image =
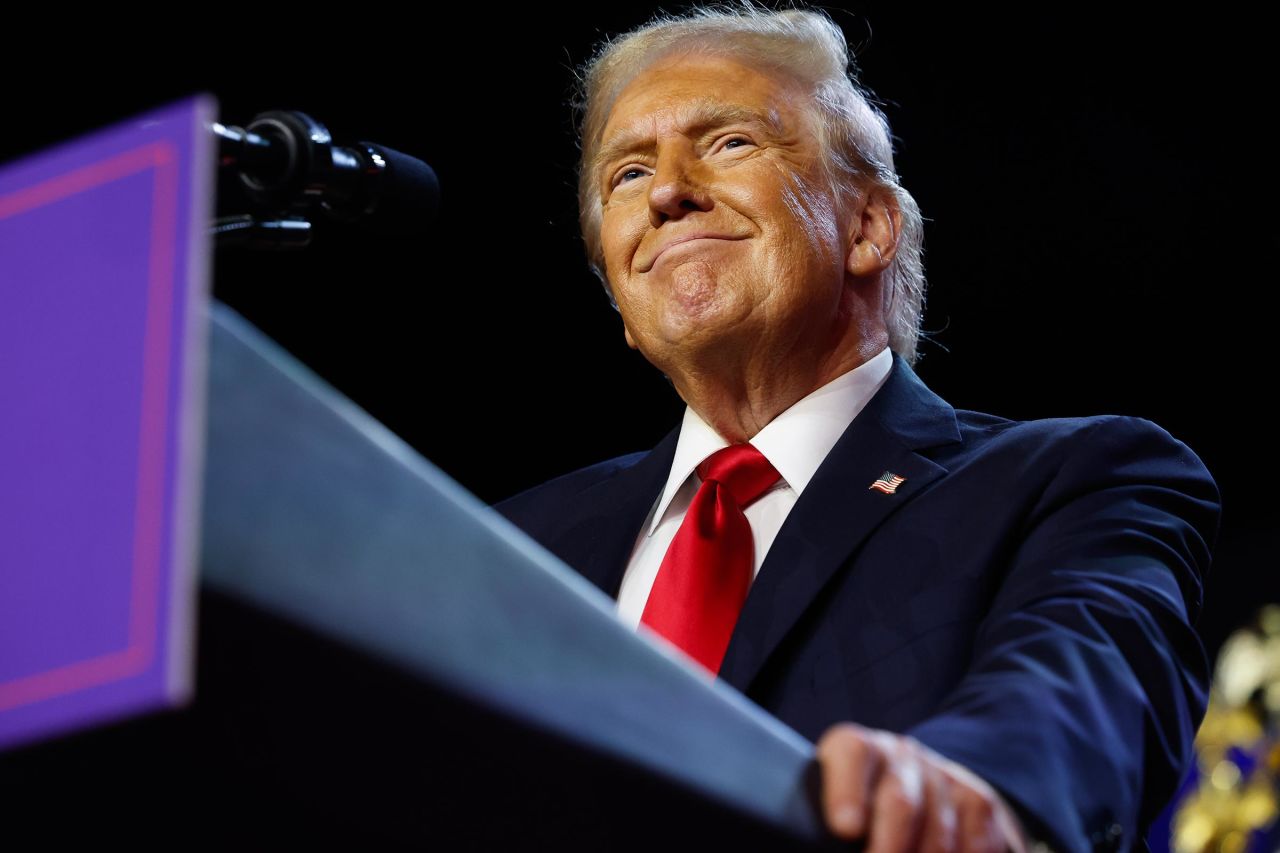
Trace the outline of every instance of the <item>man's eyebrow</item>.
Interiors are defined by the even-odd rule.
[[[778,135],[783,133],[781,121],[776,111],[766,111],[748,106],[708,99],[695,102],[682,110],[680,125],[686,133],[697,134],[716,127],[732,124],[758,124]],[[645,146],[651,141],[653,135],[647,130],[625,130],[613,136],[609,142],[601,147],[592,161],[593,173],[608,163]]]

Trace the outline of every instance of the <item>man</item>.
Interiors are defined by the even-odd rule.
[[[649,627],[818,744],[825,818],[836,836],[866,839],[869,850],[1022,850],[1035,840],[1060,850],[1128,849],[1173,792],[1205,703],[1206,663],[1193,624],[1218,518],[1218,491],[1196,456],[1149,421],[1114,417],[1019,423],[951,408],[912,373],[923,291],[919,213],[896,179],[886,124],[847,77],[844,37],[825,17],[805,12],[764,13],[748,8],[657,22],[607,46],[586,71],[580,197],[586,249],[623,318],[626,341],[665,374],[688,407],[683,422],[657,448],[578,471],[508,500],[498,509],[619,601],[620,617]]]

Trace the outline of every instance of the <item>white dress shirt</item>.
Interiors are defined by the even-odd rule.
[[[754,549],[753,579],[758,572],[772,543],[793,506],[838,439],[887,379],[892,365],[892,353],[887,347],[873,358],[809,394],[776,417],[749,441],[781,474],[779,482],[743,511],[752,529]],[[639,534],[620,587],[617,615],[630,627],[638,627],[659,567],[701,483],[695,468],[712,453],[730,444],[687,406],[667,483]]]

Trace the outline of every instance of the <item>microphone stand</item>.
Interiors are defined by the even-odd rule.
[[[302,249],[310,244],[313,231],[311,218],[317,209],[334,218],[353,221],[372,211],[387,165],[380,151],[364,143],[353,148],[336,147],[327,128],[302,112],[277,110],[260,114],[245,128],[212,123],[210,127],[218,141],[220,168],[234,168],[245,191],[254,202],[272,212],[265,217],[252,214],[241,214],[217,218],[210,229],[217,247],[232,246],[271,250]]]

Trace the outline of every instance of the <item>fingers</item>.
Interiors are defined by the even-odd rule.
[[[817,745],[817,756],[822,769],[823,806],[829,828],[836,837],[850,840],[867,837],[869,853],[897,853],[914,849],[925,825],[926,772],[935,772],[927,766],[912,740],[846,723],[831,727]]]
[[[1024,850],[1020,833],[1011,832],[1002,820],[1016,821],[993,789],[973,774],[927,749],[913,739],[846,723],[829,728],[817,745],[817,757],[821,766],[823,810],[831,833],[846,840],[866,838],[866,853],[904,853],[917,850],[927,853],[999,853]]]
[[[926,798],[924,826],[921,836],[920,849],[921,853],[950,853],[959,849],[957,841],[958,817],[950,786],[950,779],[938,767],[926,762]]]
[[[892,744],[885,769],[880,775],[875,793],[867,849],[868,853],[904,853],[917,850],[917,843],[923,829],[927,813],[925,767],[920,756],[909,740],[902,738]]]
[[[823,807],[830,830],[838,837],[852,840],[863,837],[868,825],[873,801],[871,794],[876,788],[885,764],[885,756],[876,741],[875,732],[851,723],[844,723],[831,727],[816,745],[816,753],[822,772]]]
[[[951,781],[951,799],[955,803],[958,817],[958,838],[962,843],[956,850],[995,851],[1014,853],[1025,853],[1030,845],[1016,814],[995,789],[971,771],[960,765],[934,753],[934,761]]]
[[[1009,847],[1004,841],[996,817],[994,804],[980,793],[957,782],[954,787],[954,795],[957,802],[957,812],[959,821],[958,836],[962,843],[956,850],[964,852],[987,853],[991,851],[1005,852]]]

